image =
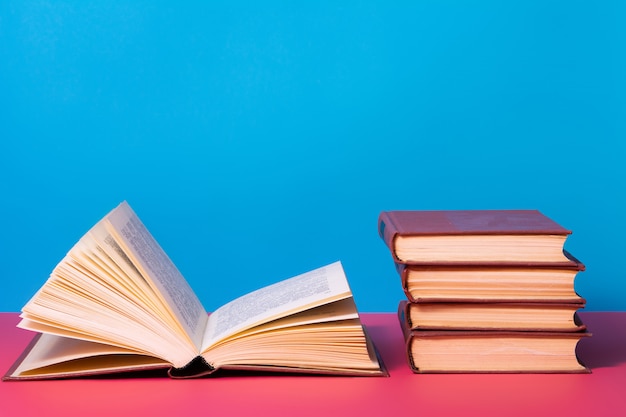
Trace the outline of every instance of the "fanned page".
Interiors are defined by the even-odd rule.
[[[155,357],[143,355],[119,347],[49,334],[41,334],[20,363],[13,371],[9,378],[30,379],[50,378],[123,372],[127,370],[148,369],[166,369],[171,365],[166,362]]]
[[[19,327],[35,331],[110,345],[161,358],[178,367],[184,366],[199,354],[199,348],[207,318],[206,313],[182,276],[127,204],[124,202],[112,211],[85,234],[56,267],[48,280],[23,309]]]
[[[218,309],[210,315],[202,346],[202,351],[206,351],[211,346],[247,329],[284,317],[317,307],[353,297],[340,262],[335,263],[297,276],[260,289],[233,300]],[[355,308],[353,318],[359,318]]]
[[[157,288],[156,295],[162,298],[165,305],[171,308],[170,313],[176,317],[178,323],[182,326],[184,333],[190,337],[196,347],[200,346],[207,319],[206,311],[192,289],[177,268],[126,202],[124,202],[106,218],[113,227],[110,231],[124,246],[124,250],[132,259],[133,263],[139,270],[144,278],[150,281],[151,285]]]

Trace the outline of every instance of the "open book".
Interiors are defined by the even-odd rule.
[[[3,379],[10,380],[55,378],[167,368],[171,377],[194,377],[209,374],[221,368],[357,375],[384,375],[374,348],[362,325],[345,275],[339,262],[277,283],[245,295],[225,305],[208,315],[184,278],[125,201],[93,227],[69,252],[54,270],[44,285],[24,307],[18,326],[39,333]]]

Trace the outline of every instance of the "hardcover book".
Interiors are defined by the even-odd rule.
[[[420,264],[414,265],[396,263],[396,269],[399,275],[402,288],[410,302],[434,302],[441,301],[452,302],[521,301],[529,302],[570,303],[580,304],[586,302],[575,290],[575,279],[578,273],[585,270],[585,266],[566,251],[564,251],[570,262],[565,265],[548,265],[544,264],[528,265],[481,265],[477,264],[463,265]]]
[[[208,315],[187,282],[128,204],[124,202],[94,226],[68,253],[52,272],[48,280],[24,307],[18,327],[38,332],[31,344],[2,379],[9,380],[47,379],[168,368],[170,376],[178,378],[204,376],[220,369],[236,369],[354,375],[386,375],[360,319],[353,297],[341,264],[337,262],[257,290],[230,302]]]
[[[444,302],[426,303],[413,303],[403,300],[400,306],[404,311],[408,326],[413,330],[491,330],[573,332],[585,330],[585,326],[578,317],[577,311],[583,308],[584,304],[531,303],[517,302],[489,302],[459,303]]]
[[[437,263],[444,264],[529,264],[544,263],[567,266],[573,262],[563,253],[564,243],[571,231],[564,228],[536,210],[443,210],[439,211],[385,211],[380,213],[378,221],[379,234],[389,249],[395,261],[400,263],[429,264]]]

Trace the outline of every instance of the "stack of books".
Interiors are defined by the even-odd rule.
[[[399,304],[398,315],[406,343],[406,352],[411,369],[417,373],[478,372],[551,373],[584,372],[590,371],[577,359],[576,346],[581,339],[590,335],[576,312],[584,307],[586,301],[575,292],[574,281],[577,273],[584,270],[584,265],[564,249],[564,243],[571,232],[536,210],[458,210],[454,211],[387,211],[380,214],[378,224],[380,236],[390,250],[406,296]]]

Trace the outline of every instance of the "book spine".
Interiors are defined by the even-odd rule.
[[[378,231],[379,235],[386,245],[390,251],[393,258],[395,262],[400,262],[395,253],[394,241],[396,236],[398,232],[398,228],[392,220],[388,213],[384,211],[380,213],[378,221]]]
[[[406,359],[410,369],[414,373],[418,373],[420,372],[413,360],[412,349],[411,344],[413,335],[408,320],[407,311],[409,303],[407,300],[401,300],[398,305],[397,315],[401,330],[404,341],[404,350]]]
[[[171,378],[176,379],[191,378],[195,378],[211,374],[217,369],[207,361],[203,356],[197,356],[186,365],[183,367],[177,368],[173,367],[169,369],[168,374]]]
[[[408,273],[409,269],[407,264],[396,262],[395,263],[396,270],[400,278],[401,283],[401,287],[408,301],[413,302],[418,301],[414,297],[409,290],[408,285]]]

